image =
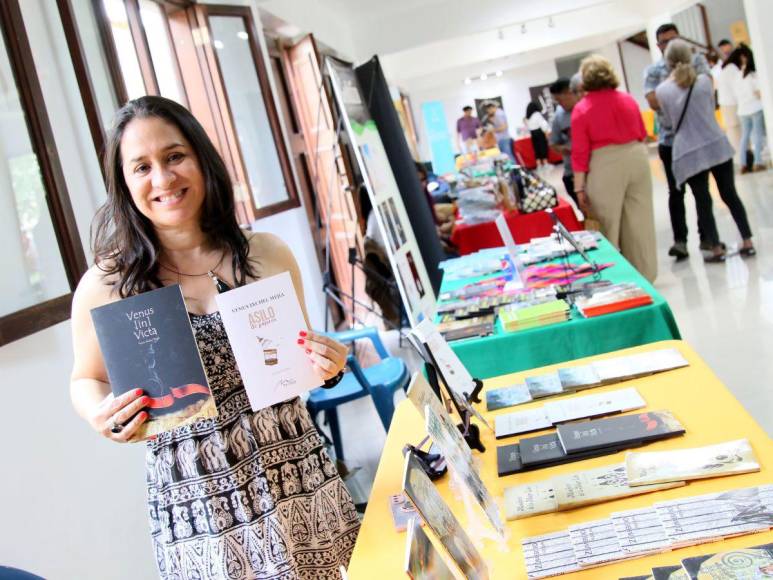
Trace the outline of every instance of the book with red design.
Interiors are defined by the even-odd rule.
[[[150,415],[131,440],[141,440],[197,419],[217,416],[217,412],[179,285],[171,285],[121,300],[91,310],[91,314],[113,394],[117,397],[132,389],[142,389],[151,401],[145,409]]]

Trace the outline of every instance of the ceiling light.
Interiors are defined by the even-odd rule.
[[[245,31],[238,31],[237,33],[237,37],[242,40],[248,40],[249,36],[247,32]]]
[[[526,25],[524,22],[521,26],[521,33],[524,34],[527,32]]]
[[[484,73],[480,75],[480,80],[484,81],[487,80],[488,76],[486,73]]]
[[[224,48],[224,44],[222,41],[218,40],[214,40],[213,44],[216,49],[222,49]]]
[[[503,73],[502,72],[501,70],[497,70],[495,74],[496,74],[497,77],[501,77]]]
[[[465,78],[464,80],[464,84],[466,85],[470,85],[472,82],[473,81],[469,78]]]

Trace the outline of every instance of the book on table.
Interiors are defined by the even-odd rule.
[[[148,413],[148,418],[135,433],[130,440],[138,441],[199,419],[214,417],[217,413],[181,290],[180,285],[171,285],[114,302],[91,310],[91,315],[113,394],[118,397],[131,390],[142,389],[150,401],[144,411]]]
[[[631,283],[613,284],[613,285],[598,289],[590,296],[580,296],[576,298],[575,305],[579,312],[587,318],[621,311],[654,303],[652,297],[636,284]]]
[[[485,394],[487,409],[488,412],[521,404],[532,401],[532,397],[528,387],[524,384],[520,384],[509,387],[487,390]]]
[[[753,580],[773,577],[773,544],[763,544],[755,547],[731,550],[682,559],[682,565],[691,580],[738,579],[746,579]]]
[[[315,371],[312,362],[298,343],[299,332],[308,329],[290,274],[284,272],[217,295],[216,299],[228,338],[253,411],[293,398],[321,385],[323,381]]]

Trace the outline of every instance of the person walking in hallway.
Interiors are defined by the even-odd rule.
[[[559,105],[554,116],[550,138],[550,145],[563,156],[564,172],[562,179],[568,194],[579,207],[579,204],[574,189],[574,179],[571,162],[571,113],[579,98],[576,92],[577,86],[572,84],[572,80],[565,78],[560,78],[550,86],[550,91],[553,98]]]
[[[727,40],[721,40],[718,46],[723,61],[720,65],[720,69],[715,79],[716,83],[717,99],[725,126],[725,131],[731,145],[736,151],[740,151],[741,133],[741,126],[737,111],[736,87],[741,75],[741,69],[728,58],[733,51],[733,45]]]
[[[644,86],[645,98],[652,109],[656,112],[659,126],[658,141],[658,152],[663,165],[668,185],[669,195],[669,210],[674,240],[674,244],[669,251],[669,255],[681,260],[688,257],[687,246],[688,231],[685,213],[685,187],[676,185],[672,171],[672,152],[673,130],[661,113],[659,104],[655,92],[658,86],[665,81],[670,73],[666,61],[662,58],[657,62],[651,65],[645,71]],[[667,23],[660,26],[656,32],[657,44],[661,52],[665,51],[670,41],[679,37],[679,32],[675,24]],[[694,54],[693,59],[693,65],[699,74],[709,74],[710,70],[706,60],[701,54]],[[699,236],[701,240],[701,249],[710,250],[710,243],[705,240],[699,224]]]
[[[531,140],[538,171],[547,166],[549,148],[546,134],[550,133],[550,126],[544,116],[538,103],[532,101],[527,106],[524,122],[531,135]]]
[[[481,132],[481,123],[479,119],[472,115],[473,109],[470,105],[463,107],[463,116],[457,120],[457,145],[460,153],[465,154],[471,153],[478,150],[477,140]]]
[[[753,53],[746,45],[740,44],[728,58],[728,62],[733,64],[740,69],[740,73],[735,79],[735,92],[737,100],[737,112],[742,128],[739,150],[741,169],[741,174],[750,171],[764,171],[768,167],[763,163],[762,155],[765,133],[765,125],[761,93]],[[750,140],[753,148],[753,166],[748,157],[747,152],[749,148]]]
[[[582,61],[580,69],[585,97],[573,107],[571,121],[572,143],[571,159],[575,178],[575,190],[584,214],[591,210],[601,224],[602,232],[646,279],[653,282],[657,273],[657,262],[651,174],[645,144],[646,132],[638,104],[630,94],[617,90],[619,82],[610,62],[602,56],[592,55]]]
[[[712,245],[711,255],[703,259],[707,262],[720,262],[725,260],[725,247],[720,243],[712,208],[712,202],[709,190],[709,172],[714,176],[721,198],[730,210],[742,237],[741,256],[748,257],[756,254],[752,241],[752,234],[744,206],[737,193],[734,185],[733,150],[727,138],[716,121],[712,80],[709,75],[698,74],[692,63],[692,49],[687,42],[677,39],[671,42],[666,50],[665,57],[672,71],[667,80],[658,87],[657,96],[664,118],[674,129],[673,152],[673,172],[678,185],[689,184],[696,199],[700,227]]]

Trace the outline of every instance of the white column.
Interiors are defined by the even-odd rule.
[[[773,2],[769,0],[744,0],[744,4],[747,25],[754,55],[755,63],[759,78],[766,121],[769,151],[773,152],[773,100],[773,35],[770,34],[769,25],[773,20]]]

